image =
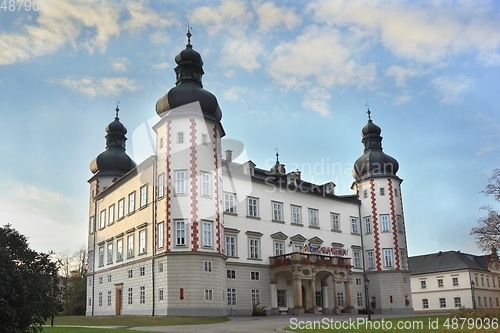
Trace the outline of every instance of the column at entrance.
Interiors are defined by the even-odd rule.
[[[318,314],[316,313],[320,313],[319,312],[316,306],[316,285],[315,276],[311,281],[311,291],[312,307],[313,313]]]
[[[277,279],[275,278],[273,279],[271,279],[271,314],[279,314],[278,304],[277,295]]]
[[[328,281],[326,280],[322,280],[321,282],[321,286],[323,302],[322,307],[323,305],[323,313],[330,313],[329,309],[328,300]]]
[[[354,309],[353,305],[352,304],[352,280],[348,279],[346,279],[345,284],[346,304],[346,310],[350,312]]]
[[[294,300],[294,305],[293,314],[295,315],[299,315],[304,313],[304,309],[302,303],[302,279],[300,278],[294,277],[293,280]]]

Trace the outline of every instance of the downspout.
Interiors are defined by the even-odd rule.
[[[152,261],[152,316],[155,316],[155,299],[156,295],[155,282],[155,261],[157,245],[157,223],[156,225],[157,219],[156,213],[157,211],[157,174],[156,170],[157,166],[157,162],[156,155],[152,156],[153,162],[153,168],[152,172],[153,174],[153,178],[152,182],[153,182],[152,215],[153,240]]]
[[[97,202],[95,198],[95,197],[91,199],[94,203],[94,213],[93,226],[91,226],[91,227],[93,231],[93,247],[92,254],[93,252],[92,267],[92,305],[91,316],[94,316],[95,286],[95,256],[96,236],[96,227],[97,207]]]
[[[369,304],[369,295],[368,288],[366,284],[367,283],[367,279],[365,261],[365,252],[363,236],[363,232],[361,212],[361,202],[358,206],[358,214],[360,223],[361,243],[362,255],[363,277],[363,284],[365,291],[365,305],[368,315],[368,320],[371,320],[371,316]]]

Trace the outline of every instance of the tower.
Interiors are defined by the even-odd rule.
[[[222,191],[221,152],[221,137],[225,135],[221,122],[222,114],[215,96],[202,87],[203,62],[199,53],[194,50],[191,44],[191,34],[188,29],[188,42],[185,49],[176,56],[176,85],[156,102],[156,112],[161,118],[153,128],[156,132],[157,142],[158,208],[156,221],[164,221],[164,244],[159,244],[158,259],[165,258],[167,273],[157,282],[168,286],[168,293],[166,311],[168,315],[185,315],[188,308],[191,315],[225,315],[227,311],[224,295],[226,290],[225,257],[223,253],[222,240],[223,227],[221,195]],[[186,272],[190,272],[190,278],[186,279]]]
[[[364,153],[354,164],[353,176],[356,180],[353,186],[361,202],[362,233],[364,249],[366,275],[369,280],[369,294],[371,307],[377,312],[412,313],[410,280],[401,187],[402,180],[397,175],[399,164],[394,158],[384,153],[382,147],[381,128],[373,123],[370,110],[368,108],[368,123],[362,128],[362,142],[364,146]]]

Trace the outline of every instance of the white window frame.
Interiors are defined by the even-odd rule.
[[[247,216],[254,217],[259,217],[259,199],[254,197],[247,197]]]
[[[224,195],[224,211],[227,212],[236,214],[236,197],[234,193],[229,193],[225,192]]]
[[[164,229],[165,223],[163,222],[161,222],[157,224],[157,248],[160,249],[164,247],[165,240],[165,236]]]
[[[367,234],[372,233],[372,227],[371,218],[370,216],[366,216],[362,219],[364,220],[365,232]]]
[[[261,259],[260,248],[260,240],[259,238],[255,238],[251,237],[253,238],[249,238],[248,244],[249,248],[249,259]]]
[[[114,243],[110,242],[108,243],[107,244],[107,264],[112,264],[113,262],[113,244]]]
[[[423,309],[427,309],[429,308],[429,304],[428,299],[422,299],[422,307]]]
[[[175,224],[175,245],[178,246],[185,246],[187,245],[186,232],[186,222],[183,220],[174,220]]]
[[[354,234],[359,234],[359,222],[357,217],[350,216],[351,226],[351,233]]]
[[[163,301],[164,299],[164,289],[159,289],[158,292],[158,297],[159,301]]]
[[[383,249],[384,263],[384,267],[393,267],[394,265],[393,250],[391,249]]]
[[[114,215],[115,209],[115,204],[113,204],[109,206],[108,211],[108,225],[112,225],[113,224],[115,219]]]
[[[140,286],[140,304],[145,304],[146,301],[145,296],[145,286]]]
[[[140,266],[139,271],[140,269],[140,274],[138,275],[143,276],[144,276],[146,275],[145,266]]]
[[[121,198],[118,202],[118,219],[120,219],[124,218],[125,210],[124,211],[125,198]]]
[[[104,229],[106,225],[106,209],[104,209],[100,211],[100,218],[99,225],[99,229]]]
[[[133,304],[133,288],[129,287],[128,290],[128,303],[129,305]]]
[[[207,301],[213,301],[213,289],[204,289],[204,300]]]
[[[165,178],[165,174],[163,173],[157,176],[157,188],[158,198],[163,198],[165,194],[165,184],[164,182]]]
[[[404,249],[400,249],[400,254],[401,268],[406,268],[407,266],[407,259],[406,250]]]
[[[227,288],[227,305],[237,305],[236,301],[237,299],[237,292],[235,288]]]
[[[420,283],[420,289],[426,289],[426,280],[421,280]]]
[[[380,217],[381,232],[390,232],[390,223],[389,214],[381,214]]]
[[[375,268],[375,267],[374,250],[368,250],[366,251],[367,257],[367,264],[368,268]]]
[[[318,209],[308,208],[309,226],[312,227],[319,227],[319,214]]]
[[[302,225],[302,207],[300,206],[295,205],[291,205],[291,223],[297,225]]]
[[[380,189],[380,196],[385,196],[385,189],[386,188],[382,187]]]
[[[116,261],[122,261],[123,259],[123,238],[119,238],[121,239],[117,239],[117,256]]]
[[[202,221],[202,246],[205,247],[212,247],[213,245],[213,222],[209,221]]]
[[[175,180],[175,194],[178,195],[185,195],[187,192],[187,170],[176,170],[175,172],[174,170]]]
[[[341,230],[340,225],[340,214],[336,213],[330,213],[331,226],[331,230],[334,231],[339,231]]]
[[[201,195],[205,197],[211,197],[212,195],[212,187],[211,185],[212,181],[212,177],[211,173],[207,172],[201,172],[200,180],[201,186]]]
[[[275,241],[274,244],[274,254],[275,256],[282,255],[285,253],[285,243],[282,241]]]
[[[139,254],[145,254],[147,251],[147,238],[146,229],[143,229],[139,231]]]
[[[442,297],[440,297],[439,300],[439,304],[440,308],[446,308],[446,298]]]
[[[184,132],[177,132],[177,143],[184,143]]]
[[[401,215],[397,215],[397,222],[398,232],[400,233],[404,233],[404,221],[402,216]]]
[[[256,304],[260,304],[260,290],[258,289],[252,289],[251,292],[251,300],[252,306]]]
[[[134,191],[128,195],[128,214],[131,214],[135,212],[135,202],[136,192]]]
[[[259,281],[260,279],[260,272],[258,271],[251,271],[250,274],[251,272],[250,277],[250,279],[254,281]]]
[[[203,266],[204,272],[212,272],[213,270],[213,268],[212,261],[208,261],[206,260],[204,261],[203,262]]]
[[[226,256],[231,257],[237,257],[237,236],[235,235],[225,235],[226,255]]]
[[[283,214],[283,203],[274,201],[271,202],[272,208],[272,220],[277,221],[284,221]]]
[[[148,184],[144,185],[140,188],[140,206],[141,208],[146,206],[147,204],[147,200]]]
[[[202,134],[201,139],[202,146],[203,145],[207,145],[209,141],[208,139],[208,135],[206,134]]]
[[[359,250],[355,250],[354,252],[353,250],[353,263],[354,263],[353,267],[356,268],[362,268],[361,263],[361,252]]]
[[[100,245],[98,250],[99,262],[99,267],[104,266],[104,245]]]
[[[134,236],[135,235],[131,234],[127,236],[127,258],[130,258],[134,256]]]

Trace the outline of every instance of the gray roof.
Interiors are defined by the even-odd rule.
[[[441,252],[417,256],[409,257],[409,264],[412,275],[439,272],[458,270],[469,269],[482,270],[489,271],[485,256],[479,256],[470,254],[462,253],[458,251],[450,251],[442,252]]]

